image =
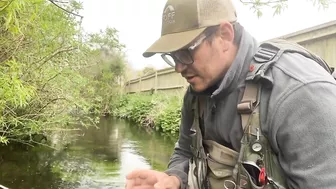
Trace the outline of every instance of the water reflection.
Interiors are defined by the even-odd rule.
[[[42,148],[34,148],[33,150],[19,151],[15,149],[3,148],[0,153],[0,183],[12,189],[31,188],[31,189],[62,188],[66,189],[111,188],[124,188],[125,176],[132,170],[138,168],[152,168],[160,170],[165,169],[173,148],[176,138],[163,136],[157,133],[148,133],[143,129],[122,120],[106,119],[102,119],[98,129],[94,128],[90,128],[74,133],[76,140],[68,145],[67,148],[60,150],[54,150]]]

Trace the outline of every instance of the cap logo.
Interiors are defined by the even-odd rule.
[[[170,24],[175,23],[175,10],[173,6],[172,5],[168,5],[165,9],[163,13],[163,18],[162,16],[163,22],[165,22],[166,24]]]

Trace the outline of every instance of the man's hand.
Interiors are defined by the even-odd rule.
[[[136,170],[127,175],[126,180],[127,178],[126,185],[126,189],[179,189],[180,187],[180,183],[179,179],[175,176],[170,176],[165,173],[153,170]]]

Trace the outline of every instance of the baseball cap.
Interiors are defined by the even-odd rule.
[[[163,10],[162,17],[161,37],[152,44],[143,54],[144,57],[149,57],[157,53],[166,53],[175,51],[182,49],[190,43],[208,27],[220,24],[221,21],[235,22],[237,18],[236,10],[231,0],[168,0]]]

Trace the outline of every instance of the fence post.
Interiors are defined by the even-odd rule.
[[[126,81],[125,87],[123,91],[127,94],[129,89],[129,81]]]
[[[158,72],[156,69],[155,73],[155,77],[154,86],[154,93],[157,93],[157,90],[158,86],[157,88],[158,82]]]
[[[142,74],[139,79],[139,91],[137,92],[142,92]]]

